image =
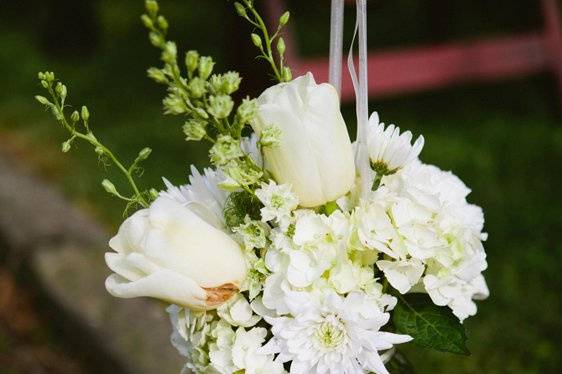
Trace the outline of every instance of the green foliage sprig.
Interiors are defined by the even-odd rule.
[[[158,83],[167,86],[167,95],[163,101],[165,114],[184,116],[183,131],[187,141],[195,141],[208,140],[212,145],[209,154],[212,163],[223,171],[233,183],[224,183],[221,187],[236,189],[241,188],[252,194],[256,187],[264,179],[265,171],[244,151],[241,145],[243,131],[254,119],[257,109],[256,99],[245,98],[237,107],[231,95],[240,88],[241,78],[237,72],[232,71],[222,74],[213,74],[214,64],[212,57],[200,56],[198,52],[193,50],[186,52],[182,63],[178,62],[178,49],[175,42],[167,39],[168,23],[165,17],[161,15],[157,0],[145,0],[146,13],[141,16],[142,21],[149,31],[149,39],[153,46],[161,50],[161,59],[164,65],[160,68],[152,67],[148,69],[148,76]]]
[[[237,13],[251,24],[258,29],[261,36],[257,33],[252,33],[251,36],[252,43],[261,51],[258,57],[267,61],[271,67],[277,81],[282,82],[290,81],[292,77],[291,69],[285,65],[284,56],[286,46],[283,38],[280,34],[281,30],[288,22],[291,14],[287,11],[279,18],[279,22],[276,31],[272,34],[268,30],[263,19],[254,6],[254,0],[242,0],[242,2],[234,2]],[[273,48],[274,43],[277,51],[277,59],[274,57]]]
[[[62,143],[62,152],[66,153],[70,151],[73,144],[77,139],[83,140],[91,145],[101,161],[105,164],[109,161],[112,163],[122,172],[131,188],[132,192],[131,196],[126,196],[119,192],[113,183],[107,179],[102,180],[102,187],[109,193],[127,202],[127,207],[125,211],[134,206],[147,207],[149,203],[157,194],[155,190],[145,191],[141,191],[137,185],[134,177],[141,173],[140,163],[148,158],[151,152],[151,148],[145,148],[141,150],[136,158],[130,166],[126,167],[109,148],[100,142],[94,134],[89,125],[90,117],[90,112],[86,106],[82,106],[80,111],[74,110],[68,118],[65,112],[68,91],[66,85],[56,79],[54,72],[40,72],[38,75],[42,87],[46,89],[51,98],[50,101],[47,97],[39,95],[35,96],[37,101],[51,111],[55,118],[70,134],[70,138]],[[82,127],[82,131],[78,128]]]

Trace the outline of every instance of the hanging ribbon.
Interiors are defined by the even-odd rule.
[[[330,39],[329,64],[329,82],[334,86],[341,98],[342,65],[343,28],[344,20],[344,0],[332,0],[331,5]]]
[[[359,186],[361,198],[365,198],[370,190],[371,180],[373,176],[373,172],[369,164],[369,159],[366,142],[368,125],[368,81],[367,58],[367,23],[366,0],[356,0],[356,8],[357,8],[355,29],[351,45],[348,56],[347,63],[354,89],[356,98],[357,131],[356,148],[356,166],[360,176],[360,182]],[[359,74],[356,73],[353,57],[353,48],[358,33],[359,55]]]
[[[356,23],[352,41],[347,59],[347,63],[355,93],[356,99],[357,132],[355,161],[360,178],[359,188],[360,192],[360,197],[364,198],[370,190],[373,172],[369,164],[369,158],[366,146],[368,123],[368,81],[367,58],[367,0],[356,0]],[[330,49],[329,72],[329,80],[341,96],[342,54],[343,32],[343,12],[344,0],[332,0],[331,9]],[[359,47],[359,74],[357,74],[353,58],[353,49],[357,34]]]

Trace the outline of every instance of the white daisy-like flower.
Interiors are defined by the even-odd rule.
[[[369,125],[367,137],[367,146],[370,160],[376,171],[384,174],[391,173],[407,165],[411,162],[417,159],[424,145],[424,138],[420,135],[412,146],[412,132],[407,131],[400,134],[400,128],[392,124],[385,127],[384,123],[379,122],[379,117],[377,112],[373,112],[369,120]]]
[[[279,185],[273,181],[271,179],[268,184],[263,183],[260,188],[255,191],[257,198],[265,205],[261,210],[262,221],[267,222],[274,221],[283,227],[287,227],[289,223],[291,212],[297,208],[298,204],[298,199],[295,194],[291,191],[291,186],[286,184]]]
[[[172,344],[178,351],[183,356],[187,357],[187,362],[182,373],[199,372],[205,372],[209,366],[209,361],[207,344],[210,340],[212,315],[204,312],[194,312],[184,308],[174,305],[170,305],[166,310],[169,314],[171,323],[173,328],[170,339]]]
[[[308,293],[295,292],[290,295],[291,315],[277,318],[264,317],[272,326],[273,337],[261,350],[265,353],[278,353],[277,360],[284,362],[291,361],[290,374],[313,373],[327,373],[358,374],[366,372],[373,372],[379,374],[388,374],[380,352],[392,349],[394,345],[411,341],[411,336],[379,331],[389,320],[389,313],[382,309],[376,300],[363,293],[353,292],[344,298],[332,292],[323,293],[315,296]]]
[[[221,172],[206,167],[202,175],[194,166],[191,166],[191,175],[189,178],[189,184],[177,187],[171,184],[167,179],[163,179],[168,190],[160,192],[160,196],[165,196],[187,207],[208,223],[218,228],[226,228],[223,212],[226,201],[229,193],[219,187],[219,185],[225,178]]]

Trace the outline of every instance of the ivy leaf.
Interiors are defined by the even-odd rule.
[[[466,346],[467,337],[463,326],[447,307],[435,306],[427,294],[417,294],[399,295],[399,300],[393,312],[393,321],[398,333],[410,335],[414,338],[413,342],[419,346],[435,349],[439,351],[465,355],[470,355],[470,352]]]

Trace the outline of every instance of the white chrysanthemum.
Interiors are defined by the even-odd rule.
[[[199,372],[205,372],[209,364],[208,349],[207,344],[210,339],[211,322],[212,318],[210,314],[203,312],[194,312],[184,308],[179,307],[175,305],[171,305],[166,310],[169,314],[173,330],[171,336],[172,345],[176,348],[181,355],[187,357],[187,362],[183,372],[188,373],[192,371]]]
[[[270,180],[268,184],[263,183],[260,188],[255,191],[257,198],[265,205],[261,210],[262,221],[266,222],[273,221],[286,228],[289,224],[291,213],[298,205],[298,199],[295,194],[291,192],[291,186],[286,184],[278,185],[274,181]]]
[[[189,178],[189,184],[177,187],[171,184],[168,180],[163,179],[168,191],[162,191],[159,195],[166,196],[174,200],[187,207],[205,221],[217,228],[226,228],[223,212],[225,204],[228,196],[227,192],[218,186],[225,178],[221,172],[205,167],[203,175],[193,166],[191,166],[191,175]]]
[[[394,345],[412,340],[410,336],[390,333],[379,330],[388,322],[390,316],[376,301],[363,293],[351,293],[345,298],[334,293],[325,293],[313,297],[308,293],[293,292],[290,296],[291,315],[277,318],[265,317],[272,326],[273,337],[261,350],[266,353],[279,353],[277,360],[284,362],[291,361],[290,374],[309,373],[327,373],[358,374],[366,372],[373,372],[379,374],[388,374],[379,351],[391,350]]]
[[[367,137],[367,146],[371,164],[379,167],[383,167],[386,171],[391,172],[404,167],[413,161],[417,159],[424,145],[424,138],[420,135],[412,146],[411,144],[412,136],[411,132],[407,131],[400,134],[400,128],[393,125],[385,126],[384,123],[379,123],[379,117],[377,112],[374,112],[369,119],[369,125]]]

